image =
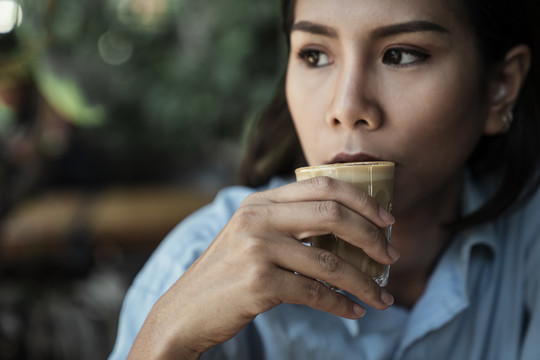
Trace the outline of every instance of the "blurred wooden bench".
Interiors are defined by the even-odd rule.
[[[62,252],[70,241],[86,241],[99,252],[152,250],[177,223],[194,211],[212,200],[213,195],[184,188],[155,186],[146,187],[114,188],[93,193],[74,190],[68,190],[49,192],[28,199],[18,205],[0,224],[0,258],[10,261],[27,260],[33,257],[54,257]]]

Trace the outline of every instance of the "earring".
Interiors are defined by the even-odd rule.
[[[514,115],[512,111],[510,110],[503,114],[501,119],[504,125],[504,127],[505,131],[509,131],[510,128],[514,120]]]

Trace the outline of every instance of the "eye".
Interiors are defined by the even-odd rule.
[[[309,67],[322,67],[330,64],[330,60],[328,55],[322,51],[311,49],[307,49],[300,51],[299,56]]]
[[[390,65],[397,66],[406,66],[425,61],[431,56],[429,55],[417,50],[406,49],[400,48],[394,48],[386,51],[383,56],[383,63]]]

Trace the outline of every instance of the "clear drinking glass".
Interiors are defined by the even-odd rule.
[[[345,163],[316,166],[309,166],[296,169],[296,177],[298,181],[320,176],[326,176],[348,182],[371,196],[386,210],[391,212],[392,208],[394,172],[394,163],[386,161]],[[331,251],[369,275],[381,286],[386,286],[388,279],[390,266],[378,263],[366,255],[363,250],[352,245],[332,234],[312,237],[307,240],[310,245]],[[382,230],[389,242],[391,241],[391,226]]]

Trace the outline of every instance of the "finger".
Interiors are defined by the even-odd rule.
[[[321,282],[304,276],[286,271],[282,271],[281,277],[282,281],[279,282],[279,301],[283,303],[296,304],[301,304],[342,317],[352,319],[358,319],[365,315],[366,311],[364,307],[354,302],[344,295],[332,290]]]
[[[392,225],[395,221],[394,217],[379,205],[376,200],[365,192],[361,191],[348,183],[328,177],[317,177],[310,179],[296,182],[277,188],[254,194],[251,200],[256,201],[263,199],[278,203],[303,201],[326,200],[332,200],[340,203],[354,211],[362,215],[379,227],[384,228]]]
[[[261,205],[253,206],[252,212],[260,211],[262,216],[268,221],[269,228],[278,230],[282,233],[286,233],[299,240],[306,239],[310,237],[332,233],[351,244],[361,249],[371,258],[383,264],[392,265],[397,259],[390,250],[390,245],[380,228],[362,216],[339,203],[334,201],[310,201],[295,203],[277,203],[270,206]]]
[[[282,241],[279,244],[280,250],[274,252],[276,258],[273,259],[276,265],[282,268],[299,273],[309,278],[322,280],[354,295],[365,303],[373,307],[381,310],[386,308],[393,303],[393,297],[381,287],[369,276],[335,254],[325,250],[303,245],[299,243]]]

